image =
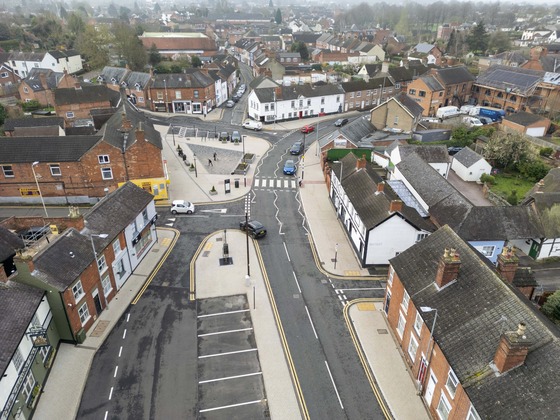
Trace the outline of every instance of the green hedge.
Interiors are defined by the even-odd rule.
[[[360,158],[365,154],[367,161],[371,161],[371,157],[372,151],[371,149],[330,149],[327,153],[327,159],[330,161],[336,161],[341,159],[349,153],[353,153],[355,155]]]

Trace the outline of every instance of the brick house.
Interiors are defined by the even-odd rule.
[[[557,396],[560,386],[554,378],[560,362],[558,355],[560,344],[555,329],[509,285],[510,261],[507,254],[501,259],[497,270],[485,263],[482,257],[456,235],[451,228],[445,226],[391,260],[385,297],[384,308],[390,328],[416,381],[421,398],[434,418],[450,419],[515,418],[555,418],[560,408]]]
[[[55,102],[54,95],[54,90],[58,87],[65,88],[73,87],[77,81],[74,78],[66,73],[55,72],[49,69],[32,68],[29,72],[27,77],[22,80],[18,88],[20,97],[23,102],[37,101],[41,106],[46,107],[54,106]]]
[[[389,77],[377,77],[371,79],[367,82],[363,80],[348,82],[344,82],[340,84],[345,93],[344,100],[344,112],[355,110],[363,110],[370,109],[398,93]]]
[[[30,258],[25,258],[28,268],[28,276],[26,283],[47,291],[48,299],[58,319],[58,324],[65,326],[61,330],[61,338],[80,343],[86,338],[87,333],[99,315],[108,305],[152,246],[157,240],[155,225],[156,213],[152,195],[131,183],[127,183],[120,188],[102,199],[84,218],[85,227],[79,231],[72,227],[55,237],[48,246]]]
[[[4,63],[5,64],[0,64],[0,86],[17,85],[21,80],[21,76],[17,75],[11,67]]]
[[[146,118],[125,101],[119,112],[113,115],[98,135],[85,136],[27,137],[12,137],[0,138],[0,202],[21,203],[40,203],[41,197],[46,203],[54,204],[95,203],[109,191],[115,190],[121,182],[132,181],[151,191],[156,198],[167,198],[167,187],[163,165],[161,137]]]
[[[408,95],[422,106],[424,110],[424,116],[435,115],[438,108],[446,106],[455,105],[459,107],[468,102],[470,98],[474,77],[465,66],[459,66],[440,69],[434,69],[408,84]]]
[[[92,120],[91,110],[106,109],[116,107],[121,99],[120,93],[114,91],[103,85],[82,85],[76,82],[73,87],[65,88],[58,88],[54,90],[54,98],[55,110],[58,116],[63,117],[68,125],[78,125],[81,120]]]
[[[401,130],[407,132],[414,131],[420,120],[423,110],[421,106],[404,93],[398,95],[390,98],[376,107],[371,112],[371,122],[376,128],[381,129],[387,128]]]
[[[105,66],[97,78],[98,82],[103,84],[112,90],[119,92],[123,90],[127,98],[135,105],[139,107],[145,108],[149,102],[147,101],[152,74],[148,73],[133,71],[127,68]]]
[[[205,115],[215,107],[216,101],[215,84],[212,78],[200,70],[196,69],[188,69],[188,73],[154,75],[149,91],[150,110],[155,111],[190,114],[201,114]]]
[[[541,137],[546,135],[551,125],[551,121],[547,118],[534,114],[522,111],[504,117],[501,123],[502,127],[506,130],[513,131],[535,137]]]

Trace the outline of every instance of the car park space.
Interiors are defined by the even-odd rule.
[[[199,414],[197,418],[227,419],[236,418],[265,418],[269,414],[265,391],[249,306],[246,295],[235,295],[226,297],[203,299],[198,300],[198,364]]]

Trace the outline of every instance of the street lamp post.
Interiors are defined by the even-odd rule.
[[[174,127],[173,125],[169,126],[171,127],[171,130],[173,138],[173,143],[174,147],[176,145],[174,133]]]
[[[39,164],[39,161],[36,161],[32,163],[32,170],[35,181],[40,197],[41,201],[45,214],[45,215],[48,219],[48,214],[44,200],[38,181],[37,175],[35,171],[34,167]]]
[[[423,313],[435,312],[434,318],[432,323],[432,327],[430,332],[430,336],[428,344],[428,353],[426,365],[425,373],[427,373],[430,365],[432,353],[435,346],[435,341],[433,338],[434,331],[438,314],[438,310],[435,308],[425,306],[421,306],[420,309]],[[425,376],[424,378],[420,378],[419,385],[419,394],[422,394],[424,388]],[[420,374],[420,369],[419,372]]]
[[[193,161],[195,173],[195,177],[197,178],[197,170],[196,159],[196,155],[197,154],[193,153]]]
[[[335,248],[334,265],[334,269],[336,269],[337,260],[338,244],[338,243],[335,244]]]
[[[94,255],[94,264],[96,265],[98,273],[100,280],[102,280],[101,277],[101,273],[98,262],[97,257],[97,255],[93,239],[93,237],[98,237],[104,239],[108,237],[108,234],[100,233],[102,234],[89,234],[92,248]],[[105,302],[105,307],[108,308],[108,305],[107,296],[105,296],[105,291],[103,290],[103,294]],[[103,284],[102,283],[102,287],[103,289]]]
[[[165,104],[166,112],[169,112],[168,105],[168,93],[167,88],[166,79],[163,79],[164,84],[165,96]]]
[[[245,163],[245,141],[246,135],[242,135],[242,155],[243,163]],[[244,176],[244,187],[248,186],[247,185],[246,173]]]

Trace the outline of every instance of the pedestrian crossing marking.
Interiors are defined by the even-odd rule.
[[[360,271],[356,270],[345,270],[344,273],[345,276],[355,276],[353,277],[361,276],[361,275]]]
[[[259,187],[260,183],[260,179],[255,179],[255,187]]]
[[[295,190],[297,186],[297,181],[292,178],[286,179],[288,178],[254,178],[254,182],[253,187],[257,189],[268,189],[291,190],[289,189]]]
[[[281,188],[282,186],[282,182],[281,180],[277,180],[276,185],[277,188]]]

